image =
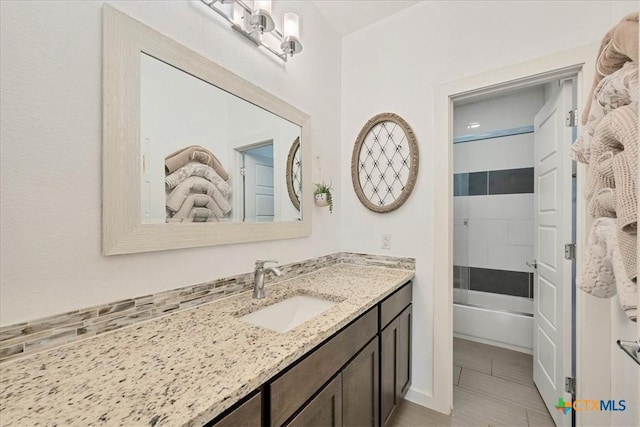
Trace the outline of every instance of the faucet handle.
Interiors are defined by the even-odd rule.
[[[255,263],[255,267],[258,268],[263,268],[266,263],[278,263],[278,261],[274,260],[256,260]]]

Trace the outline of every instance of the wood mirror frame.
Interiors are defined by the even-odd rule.
[[[291,238],[307,236],[311,233],[311,211],[313,192],[311,185],[310,167],[303,168],[303,208],[301,220],[246,223],[241,222],[154,224],[143,224],[141,212],[140,111],[140,52],[145,53],[300,126],[302,147],[301,157],[304,165],[311,165],[310,116],[204,57],[106,4],[103,11],[103,194],[102,225],[103,255],[111,255]]]
[[[408,199],[415,185],[419,164],[419,157],[417,141],[411,128],[406,121],[398,115],[391,113],[382,113],[375,116],[368,121],[357,136],[352,154],[351,169],[352,181],[354,189],[358,198],[367,209],[379,213],[387,213],[397,209]],[[375,185],[373,189],[377,203],[370,197],[366,195],[362,185],[362,172],[365,167],[360,157],[368,135],[378,124],[391,123],[404,133],[409,149],[404,158],[400,153],[402,141],[398,143],[393,142],[392,134],[388,134],[388,139],[394,143],[394,152],[391,159],[387,158],[390,168],[396,154],[401,155],[402,168],[408,169],[405,182],[401,180],[398,171],[394,171],[396,175],[389,186],[386,178],[387,166],[383,171],[379,169],[381,182],[383,179],[388,186],[385,190],[387,194],[381,198]],[[402,186],[397,196],[393,188],[396,184]],[[385,200],[388,195],[392,195],[393,201],[387,204]],[[374,136],[376,144],[378,136]],[[386,155],[383,148],[381,153]],[[373,167],[378,167],[376,162]],[[367,175],[366,180],[371,179]],[[395,127],[392,133],[396,131]]]
[[[288,194],[290,199],[292,203],[296,209],[300,210],[300,201],[298,195],[295,190],[294,175],[295,161],[296,155],[300,148],[300,140],[298,137],[292,144],[288,154],[286,165],[286,177]]]

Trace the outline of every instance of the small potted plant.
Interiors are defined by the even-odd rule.
[[[329,206],[330,213],[332,213],[333,207],[333,203],[331,191],[331,184],[328,185],[323,182],[320,184],[314,184],[315,188],[314,192],[315,202],[316,205],[322,207]]]

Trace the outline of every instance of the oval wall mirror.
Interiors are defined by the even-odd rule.
[[[300,201],[302,189],[301,173],[300,146],[300,140],[298,136],[294,141],[291,146],[288,154],[286,166],[286,175],[288,194],[291,201],[296,209],[300,210]]]
[[[390,113],[383,113],[375,116],[366,123],[357,137],[352,154],[351,171],[354,189],[359,199],[369,210],[380,213],[390,212],[402,206],[412,192],[417,176],[419,161],[417,141],[412,130],[406,121],[396,114]]]

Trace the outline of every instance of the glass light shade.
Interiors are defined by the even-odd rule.
[[[289,12],[284,14],[283,34],[285,38],[291,36],[299,38],[299,18],[297,14],[292,12]]]
[[[258,11],[261,10],[265,11],[270,14],[271,14],[272,10],[272,4],[271,0],[255,0],[254,3],[254,11]]]

